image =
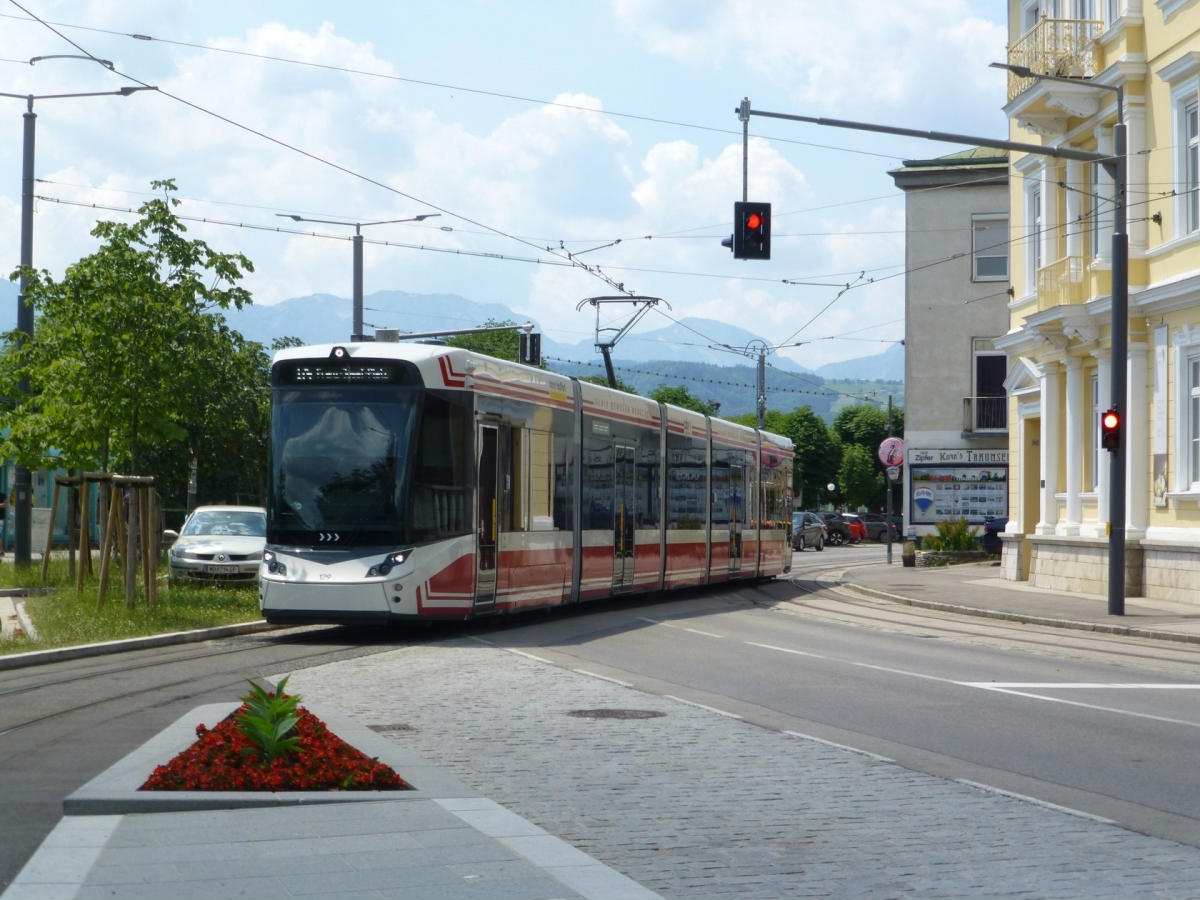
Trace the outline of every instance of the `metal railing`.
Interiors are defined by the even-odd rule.
[[[1086,289],[1084,281],[1085,262],[1082,256],[1072,256],[1062,258],[1037,270],[1037,292],[1039,309],[1048,309],[1058,306],[1082,303],[1085,299]]]
[[[967,433],[990,432],[1007,432],[1007,420],[1008,400],[1007,396],[963,397],[963,431]]]
[[[1090,20],[1043,18],[1010,46],[1007,55],[1007,63],[1026,67],[1036,73],[1070,77],[1088,77],[1095,74],[1095,38],[1103,28],[1103,20]],[[1023,77],[1010,73],[1008,84],[1008,99],[1012,100],[1034,85],[1038,79]]]

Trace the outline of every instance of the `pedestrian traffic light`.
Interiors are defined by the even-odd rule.
[[[762,202],[736,201],[734,212],[733,257],[740,259],[770,259],[771,204]]]
[[[1104,449],[1114,451],[1119,448],[1121,439],[1121,416],[1115,408],[1109,408],[1101,415],[1101,444]]]

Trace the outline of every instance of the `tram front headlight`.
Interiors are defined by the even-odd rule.
[[[273,551],[264,550],[262,560],[267,572],[273,575],[277,575],[286,576],[287,572],[286,566],[281,562]]]
[[[388,554],[382,561],[372,566],[367,572],[367,577],[385,577],[391,573],[392,569],[404,563],[410,554],[412,550],[404,550]]]

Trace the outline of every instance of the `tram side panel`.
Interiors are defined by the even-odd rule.
[[[708,533],[709,507],[708,434],[704,417],[692,412],[666,405],[665,505],[663,520],[666,531],[666,551],[664,586],[672,589],[704,584],[707,579],[709,559]]]
[[[759,489],[761,522],[759,558],[761,574],[773,576],[789,572],[791,567],[791,549],[788,538],[792,503],[794,451],[790,441],[768,433],[760,433]]]
[[[582,550],[580,596],[584,599],[658,589],[661,566],[661,412],[658,404],[645,398],[580,383],[581,422],[581,540]]]
[[[481,470],[476,502],[479,531],[475,609],[505,611],[559,605],[569,601],[572,592],[577,456],[574,432],[574,403],[569,380],[562,376],[477,357],[475,367],[477,440],[495,439],[494,476],[479,454]],[[485,557],[494,543],[495,563]],[[494,565],[494,589],[490,582],[489,565]],[[486,483],[495,484],[494,491],[482,488]]]

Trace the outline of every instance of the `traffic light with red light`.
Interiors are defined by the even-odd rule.
[[[1120,413],[1114,408],[1109,408],[1101,415],[1101,444],[1103,448],[1113,452],[1120,447],[1122,421]]]
[[[733,257],[740,259],[770,259],[771,215],[771,204],[762,202],[736,201],[734,212]]]

